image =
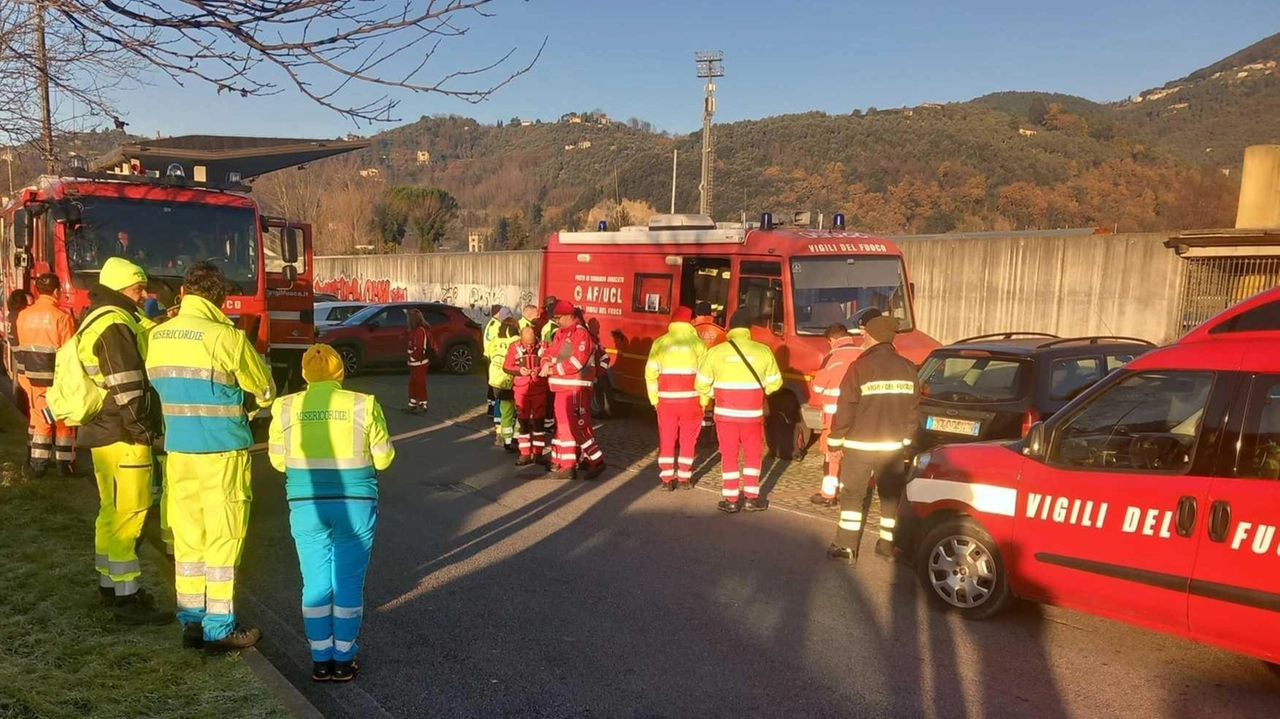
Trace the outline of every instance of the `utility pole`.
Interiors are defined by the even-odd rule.
[[[715,100],[715,78],[724,76],[723,61],[723,52],[718,50],[695,52],[698,78],[706,78],[703,120],[701,181],[699,186],[700,198],[700,214],[707,216],[711,215],[713,150],[712,135],[712,122],[716,107]]]
[[[51,174],[56,172],[56,158],[54,151],[48,59],[46,43],[44,1],[38,1],[33,4],[34,21],[33,25],[36,37],[36,58],[42,117],[42,153],[47,172]]]
[[[672,189],[671,196],[670,214],[675,214],[676,198],[677,166],[678,168],[678,149],[673,149]]]

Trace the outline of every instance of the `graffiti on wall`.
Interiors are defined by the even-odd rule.
[[[340,276],[330,279],[317,279],[314,286],[316,292],[332,294],[343,300],[373,303],[409,301],[436,302],[457,306],[472,320],[482,323],[488,319],[492,305],[504,306],[517,313],[526,305],[535,303],[537,295],[535,290],[514,285],[500,285],[429,283],[406,286],[385,278],[379,279]]]
[[[334,295],[342,300],[378,303],[404,301],[410,300],[407,288],[394,284],[388,279],[362,279],[358,277],[350,278],[340,276],[333,279],[317,279],[314,285],[314,292]]]

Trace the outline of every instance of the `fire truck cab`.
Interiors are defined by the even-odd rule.
[[[149,276],[149,293],[164,307],[175,306],[186,268],[204,259],[219,264],[234,288],[222,307],[270,361],[282,392],[300,384],[300,354],[312,340],[311,233],[309,225],[261,215],[244,181],[262,174],[368,146],[364,143],[192,136],[125,145],[91,165],[77,157],[61,176],[42,176],[0,211],[0,287],[6,296],[15,290],[29,291],[34,276],[54,272],[62,281],[62,305],[79,318],[89,303],[88,292],[105,260],[118,255],[141,265]],[[10,370],[11,341],[5,337],[4,365]]]
[[[853,327],[856,313],[871,306],[897,318],[903,330],[894,345],[917,365],[939,344],[916,328],[912,286],[900,251],[887,239],[844,229],[842,217],[834,230],[774,227],[767,213],[758,228],[719,227],[708,218],[694,215],[657,215],[644,227],[625,227],[618,231],[561,232],[551,236],[544,254],[541,295],[571,300],[583,310],[589,327],[613,358],[606,385],[596,393],[608,397],[612,391],[633,398],[645,398],[644,369],[652,341],[666,332],[673,308],[707,301],[722,328],[738,310],[748,310],[755,318],[752,336],[772,348],[784,373],[784,389],[771,397],[771,450],[784,458],[801,457],[820,421],[818,413],[804,413],[812,377],[830,348],[823,331],[834,322]]]

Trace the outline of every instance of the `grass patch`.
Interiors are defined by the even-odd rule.
[[[48,479],[27,484],[18,470],[25,454],[25,422],[9,402],[0,401],[0,545],[0,717],[288,717],[276,698],[259,682],[239,655],[207,657],[201,652],[180,649],[180,627],[128,627],[117,624],[111,614],[96,603],[93,552],[93,520],[97,510],[97,494],[86,479]],[[173,607],[172,572],[152,546],[142,547],[143,584],[165,607]]]

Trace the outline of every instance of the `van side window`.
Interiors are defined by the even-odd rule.
[[[670,274],[645,274],[637,273],[635,277],[635,283],[633,295],[633,311],[643,313],[651,313],[669,315],[671,311],[671,302],[673,279]]]
[[[1103,375],[1099,360],[1095,357],[1078,357],[1054,360],[1051,365],[1051,399],[1056,400],[1072,400],[1083,391],[1101,379]]]
[[[1215,326],[1209,330],[1209,335],[1237,332],[1264,331],[1280,330],[1280,301],[1274,301],[1250,309],[1230,319]]]
[[[1120,353],[1122,354],[1113,354],[1105,356],[1107,365],[1106,369],[1107,375],[1129,363],[1139,355],[1135,354]]]
[[[1110,386],[1055,430],[1047,457],[1049,464],[1066,468],[1136,472],[1162,472],[1181,473],[1189,470],[1201,427],[1201,420],[1216,376],[1210,372],[1154,371],[1129,376]]]
[[[1241,435],[1237,469],[1234,476],[1242,478],[1280,480],[1280,375],[1270,374],[1256,376],[1250,392]]]
[[[739,291],[736,311],[748,310],[752,315],[752,323],[759,326],[769,327],[771,331],[780,334],[784,331],[783,321],[782,284],[781,279],[762,277],[754,277],[742,276],[739,281]]]

